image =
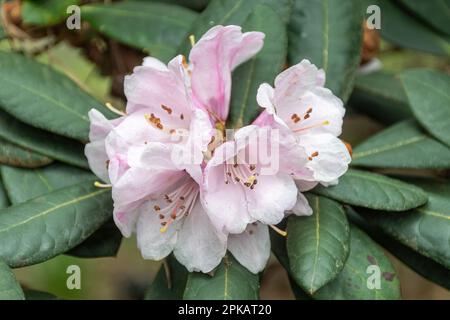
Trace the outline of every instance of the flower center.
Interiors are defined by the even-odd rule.
[[[193,181],[188,182],[183,184],[168,194],[164,194],[162,202],[164,205],[155,204],[153,208],[154,212],[159,215],[160,222],[161,226],[160,231],[162,233],[166,232],[168,228],[173,222],[189,215],[193,208],[196,200],[198,196],[199,192],[197,184]]]
[[[226,163],[224,171],[224,180],[225,184],[229,184],[231,182],[235,184],[239,183],[243,186],[252,190],[253,190],[258,181],[256,177],[260,174],[256,170],[256,165],[252,164],[248,165],[249,164],[236,164],[238,163],[230,164]]]

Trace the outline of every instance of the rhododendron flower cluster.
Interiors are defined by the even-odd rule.
[[[276,226],[287,214],[310,215],[312,211],[302,192],[320,183],[324,185],[337,183],[337,179],[347,170],[350,156],[344,144],[339,140],[344,112],[341,100],[324,87],[325,73],[306,60],[284,71],[275,79],[274,88],[267,84],[261,84],[255,101],[261,106],[262,114],[251,124],[230,134],[224,130],[229,111],[232,86],[231,74],[234,69],[257,54],[263,46],[264,34],[257,32],[242,32],[239,26],[216,26],[209,30],[192,48],[188,61],[180,54],[166,65],[150,56],[125,79],[126,112],[116,111],[121,117],[110,121],[94,109],[90,112],[91,127],[90,141],[85,150],[91,169],[105,183],[99,186],[112,187],[115,222],[125,237],[136,233],[138,245],[145,259],[160,260],[172,253],[190,271],[210,272],[217,266],[228,251],[251,272],[257,273],[263,270],[270,255],[269,226],[283,234]]]

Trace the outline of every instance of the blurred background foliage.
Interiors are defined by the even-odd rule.
[[[128,30],[109,30],[103,28],[100,19],[108,19],[92,10],[86,11],[86,20],[82,9],[82,29],[77,31],[70,31],[65,27],[66,9],[70,4],[109,3],[113,1],[52,0],[2,1],[2,26],[0,30],[0,51],[20,51],[64,73],[81,87],[99,100],[112,102],[116,107],[124,108],[123,76],[132,72],[133,67],[140,64],[143,57],[153,51],[142,47],[140,40],[126,38]],[[64,299],[127,299],[142,298],[146,287],[150,284],[161,264],[142,260],[133,238],[124,240],[116,258],[83,259],[65,255],[59,256],[41,264],[13,270],[15,275],[26,288],[45,291]],[[411,68],[424,67],[450,72],[449,57],[449,20],[442,20],[431,15],[424,15],[420,8],[422,1],[414,0],[389,1],[385,0],[366,0],[367,4],[380,4],[382,21],[381,38],[379,32],[365,29],[361,66],[371,63],[382,64],[384,71],[395,73]],[[358,83],[348,105],[344,126],[343,139],[355,145],[384,128],[387,124],[375,120],[357,108]],[[403,297],[407,299],[450,299],[450,292],[424,279],[391,255],[389,255],[399,273]],[[285,271],[273,258],[262,279],[261,298],[272,299],[293,298]],[[82,271],[82,290],[68,290],[66,286],[66,267],[74,264],[80,266]],[[194,16],[206,7],[208,0],[146,0],[181,5],[190,9],[185,14]],[[135,24],[140,27],[148,21],[136,19]],[[133,18],[126,21],[133,30]],[[162,52],[162,56],[171,55],[176,52]],[[114,39],[106,37],[115,33]],[[150,38],[153,29],[148,28]],[[436,1],[437,7],[441,1]]]

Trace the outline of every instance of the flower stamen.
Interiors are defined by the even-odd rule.
[[[120,116],[126,116],[126,113],[117,109],[118,108],[113,107],[111,103],[109,102],[108,102],[104,104],[106,105],[105,106],[111,111],[116,114]]]
[[[282,230],[274,225],[269,225],[273,230],[282,236],[285,237],[287,236],[287,232],[283,230]]]

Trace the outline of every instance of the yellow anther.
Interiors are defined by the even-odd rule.
[[[195,37],[195,35],[191,35],[189,36],[189,40],[190,42],[192,47],[194,46],[196,42]]]

